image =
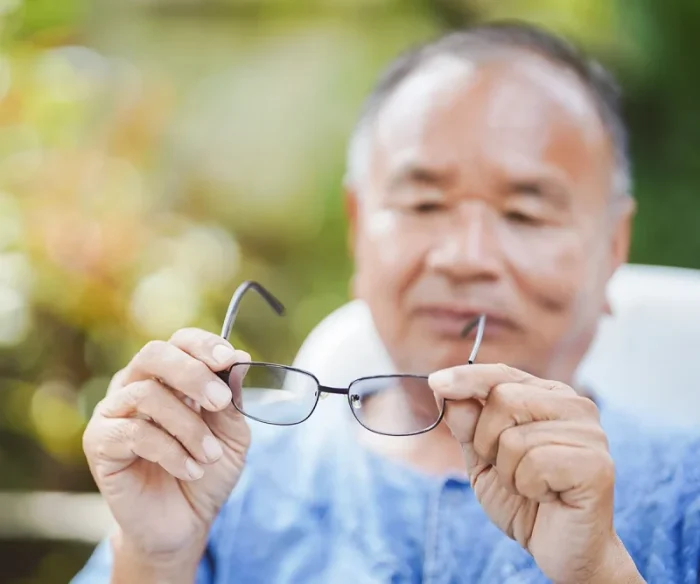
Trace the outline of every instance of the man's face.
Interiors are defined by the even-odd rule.
[[[617,266],[627,258],[631,206],[617,208],[610,202],[614,160],[612,147],[592,101],[578,81],[561,69],[537,56],[522,53],[476,65],[446,57],[429,64],[403,82],[385,104],[372,124],[367,175],[349,199],[356,266],[354,294],[368,302],[380,335],[400,371],[424,373],[466,362],[474,338],[461,339],[460,331],[476,314],[487,313],[487,325],[478,362],[503,362],[541,376],[568,380],[591,341],[598,317],[606,309],[605,285]]]

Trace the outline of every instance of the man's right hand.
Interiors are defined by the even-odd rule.
[[[249,355],[235,349],[219,336],[197,329],[184,329],[175,333],[168,342],[153,341],[145,345],[124,369],[114,376],[105,397],[97,406],[84,434],[83,445],[92,474],[120,528],[117,536],[119,553],[130,553],[130,561],[149,567],[155,574],[159,565],[194,570],[203,552],[211,524],[240,477],[250,442],[250,430],[244,418],[233,406],[231,389],[239,391],[246,367],[233,367],[228,386],[214,373],[229,369],[234,363],[251,361]]]

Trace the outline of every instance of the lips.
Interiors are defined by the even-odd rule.
[[[418,309],[415,313],[416,317],[432,330],[441,336],[459,337],[466,326],[482,314],[486,315],[485,337],[495,336],[504,334],[517,328],[513,321],[500,314],[488,309],[481,311],[474,308],[460,308],[445,306],[429,306]],[[477,332],[475,327],[466,338],[473,338]]]

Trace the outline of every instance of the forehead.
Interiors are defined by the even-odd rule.
[[[475,163],[502,170],[524,167],[534,169],[547,166],[566,176],[574,184],[609,181],[613,168],[612,146],[592,98],[575,75],[533,53],[510,53],[472,61],[446,56],[434,59],[404,80],[383,105],[375,120],[371,165],[376,170],[390,172],[397,166],[414,164],[448,168],[452,171],[473,173]]]

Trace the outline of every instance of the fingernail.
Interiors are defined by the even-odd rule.
[[[205,394],[211,403],[218,408],[223,408],[231,401],[232,395],[230,390],[223,382],[215,381],[207,382],[205,389]]]
[[[446,370],[441,370],[434,373],[429,376],[428,381],[432,389],[437,390],[443,389],[448,387],[452,385],[454,376],[453,372],[449,369],[444,369]]]
[[[248,371],[250,366],[251,356],[247,353],[243,351],[236,351],[236,365],[234,368],[240,379],[244,378]]]
[[[212,462],[218,460],[222,456],[223,452],[222,448],[218,440],[212,436],[205,436],[202,443],[203,449],[208,460]]]
[[[235,354],[234,350],[230,347],[222,344],[218,344],[213,348],[212,352],[212,356],[215,361],[220,364],[224,364],[233,361]]]
[[[204,473],[203,468],[192,459],[187,459],[185,465],[188,473],[192,479],[198,479],[202,477]]]

